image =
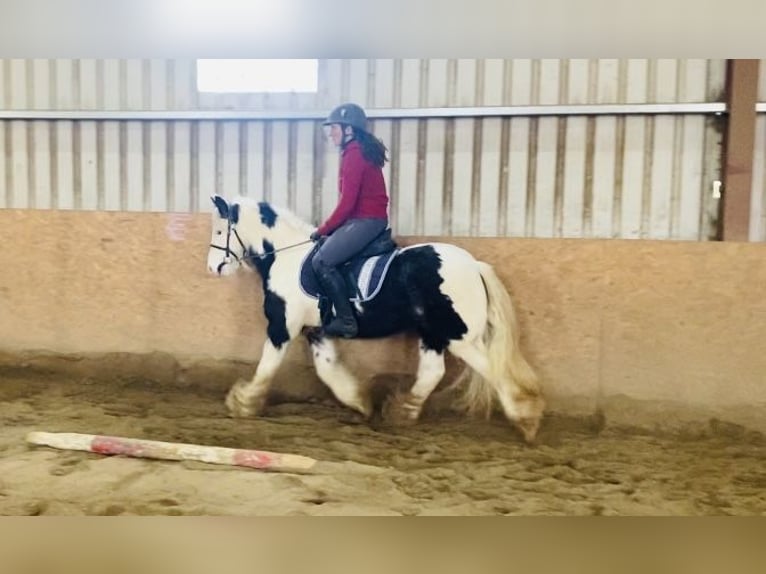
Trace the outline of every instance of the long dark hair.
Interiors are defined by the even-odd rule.
[[[379,167],[383,167],[386,161],[388,161],[387,153],[387,149],[381,140],[370,133],[365,131],[352,128],[354,133],[354,138],[359,144],[364,158],[368,161]]]

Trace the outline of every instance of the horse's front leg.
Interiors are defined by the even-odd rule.
[[[258,415],[263,409],[272,380],[284,358],[290,341],[282,343],[278,348],[268,338],[264,344],[261,358],[258,363],[254,377],[251,381],[239,380],[231,388],[226,398],[226,405],[232,417],[248,417]]]
[[[345,405],[358,412],[365,418],[371,417],[373,408],[371,398],[366,390],[359,381],[339,360],[334,340],[323,335],[320,329],[311,329],[306,334],[311,350],[317,375],[330,389],[336,398]]]
[[[267,337],[252,381],[239,380],[234,384],[227,395],[226,402],[230,415],[236,417],[248,417],[260,414],[266,402],[268,392],[275,375],[283,361],[290,343],[300,331],[303,310],[296,302],[282,297],[270,288],[266,288],[264,299],[264,314],[267,320]]]

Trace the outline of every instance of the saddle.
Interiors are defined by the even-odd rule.
[[[338,268],[345,280],[346,292],[350,302],[363,302],[371,300],[378,294],[391,263],[399,251],[399,247],[392,238],[391,229],[387,228],[369,243],[358,253]],[[321,285],[310,263],[323,241],[319,241],[304,259],[301,265],[300,274],[300,287],[305,294],[319,300],[321,309],[322,299],[327,299],[322,292]]]

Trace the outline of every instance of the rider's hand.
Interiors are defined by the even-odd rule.
[[[321,237],[321,236],[318,231],[313,231],[315,232],[312,232],[309,238],[311,240],[315,242],[319,240]]]

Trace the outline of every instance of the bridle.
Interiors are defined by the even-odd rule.
[[[217,272],[219,273],[224,265],[229,264],[233,257],[239,264],[247,255],[247,249],[240,237],[235,227],[233,227],[230,218],[227,222],[227,231],[225,247],[215,244],[211,242],[210,245],[211,248],[223,251],[225,253],[223,261],[218,265]],[[233,232],[242,249],[242,257],[239,256],[231,250],[230,244],[232,232]]]
[[[251,249],[247,248],[239,235],[236,228],[229,219],[227,222],[226,246],[217,245],[211,242],[209,246],[214,249],[225,251],[224,259],[218,266],[217,271],[219,274],[224,265],[231,263],[232,258],[241,264],[244,260],[245,263],[252,264],[254,258],[261,259],[267,256],[312,242],[310,239],[276,249],[269,250],[262,253],[258,253]],[[242,254],[240,257],[230,248],[232,232],[242,249]]]

